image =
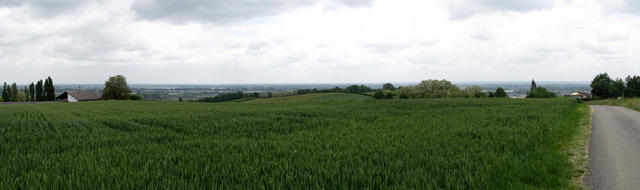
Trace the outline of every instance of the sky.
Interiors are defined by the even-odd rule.
[[[525,81],[533,79],[540,81],[590,81],[597,73],[608,72],[613,78],[640,74],[640,0],[548,0],[526,1],[500,0],[0,0],[0,81],[23,84],[50,76],[58,83],[86,84],[91,83],[103,83],[109,76],[124,74],[130,83],[197,84],[238,83],[349,83],[416,82],[427,79],[445,79],[453,81]]]

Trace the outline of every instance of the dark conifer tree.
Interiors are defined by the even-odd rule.
[[[41,80],[39,80],[36,85],[35,89],[36,97],[36,101],[42,101],[46,100],[44,98],[43,81]]]
[[[30,96],[29,91],[27,86],[26,85],[23,89],[23,96],[24,94],[22,101],[28,102],[29,100],[30,102]]]
[[[10,100],[14,102],[18,101],[19,89],[18,91],[17,84],[15,83],[13,83],[11,87],[11,92],[10,96],[11,94]]]
[[[9,90],[7,85],[6,82],[5,82],[3,86],[2,96],[2,100],[5,102],[9,101]]]
[[[55,99],[55,91],[51,77],[47,77],[49,78],[45,79],[44,87],[45,99],[48,101],[54,101]]]
[[[35,86],[33,82],[29,85],[29,93],[30,101],[36,101],[35,92]]]

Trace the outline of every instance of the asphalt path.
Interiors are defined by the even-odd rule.
[[[592,124],[592,135],[589,147],[589,156],[590,160],[587,166],[589,171],[585,179],[586,184],[590,187],[595,190],[605,189],[610,190],[619,189],[640,190],[640,112],[621,107],[607,106],[591,106],[594,110],[591,120]]]

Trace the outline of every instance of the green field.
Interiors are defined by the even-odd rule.
[[[0,189],[92,189],[99,188],[152,189],[237,188],[260,189],[355,188],[482,189],[564,189],[573,187],[571,181],[579,170],[571,164],[566,145],[580,132],[579,119],[584,115],[577,110],[579,106],[573,99],[446,99],[376,100],[366,96],[347,94],[312,94],[300,96],[221,103],[199,103],[114,101],[25,105],[0,105]]]

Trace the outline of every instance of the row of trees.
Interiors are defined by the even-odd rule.
[[[640,97],[640,76],[629,76],[625,79],[618,78],[614,80],[606,73],[601,73],[596,76],[591,83],[592,93],[593,98],[598,99],[614,98],[623,97]]]
[[[509,97],[504,89],[500,87],[495,90],[497,91],[483,91],[482,87],[475,85],[466,87],[464,90],[460,90],[460,88],[449,81],[444,79],[442,80],[425,80],[414,86],[403,86],[399,87],[394,91],[399,97],[403,99],[416,98],[505,98]],[[387,85],[387,90],[394,86]]]
[[[19,90],[16,83],[9,85],[5,82],[3,86],[2,95],[2,101],[7,102],[12,102],[35,101],[54,101],[56,97],[55,94],[55,88],[53,84],[51,77],[47,77],[44,81],[40,79],[35,85],[32,81],[31,85],[25,86],[23,90]]]
[[[483,91],[482,87],[475,85],[467,87],[463,90],[449,81],[445,80],[435,80],[434,79],[421,81],[418,85],[412,86],[402,86],[395,88],[392,84],[388,83],[383,85],[382,94],[393,93],[402,99],[417,98],[504,98],[508,97],[506,91],[500,87],[495,90],[497,91]],[[382,96],[388,98],[387,94]]]
[[[222,94],[212,97],[207,97],[196,100],[194,101],[199,102],[223,102],[237,100],[245,98],[261,98],[260,93],[256,92],[250,93],[244,93],[241,91],[237,91],[239,92]],[[181,101],[181,98],[178,100]]]

